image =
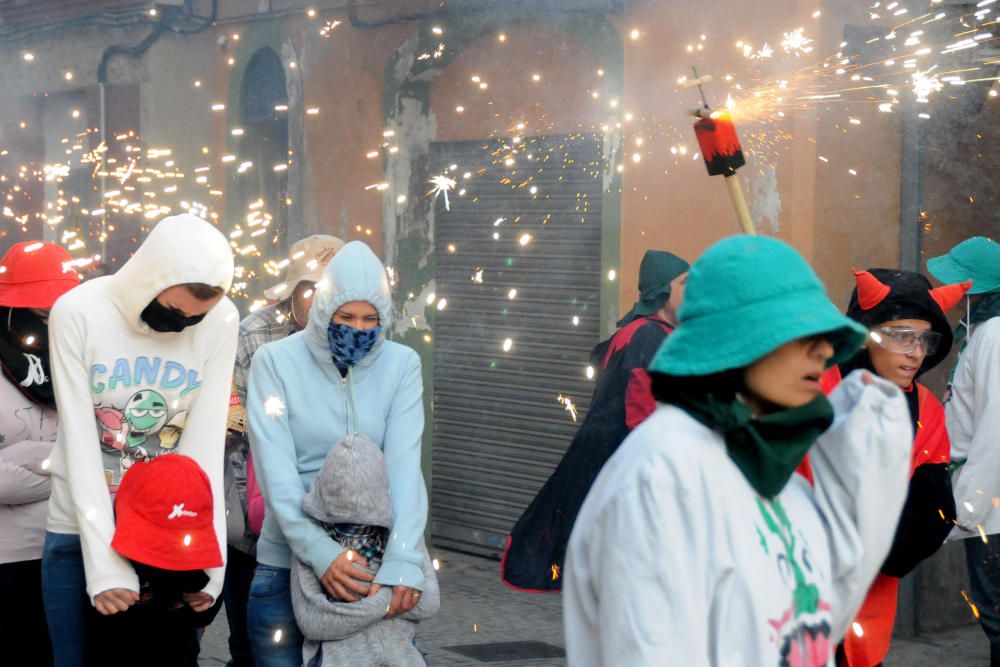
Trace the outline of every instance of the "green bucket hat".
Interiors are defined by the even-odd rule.
[[[649,250],[645,254],[640,265],[638,289],[640,294],[639,299],[617,324],[621,328],[637,318],[654,314],[660,310],[669,298],[671,290],[670,283],[689,270],[690,266],[686,261],[667,251]]]
[[[936,279],[946,284],[956,283],[973,280],[972,288],[966,294],[973,295],[991,292],[1000,288],[1000,244],[986,237],[976,236],[959,243],[945,255],[932,258],[927,261],[927,269]]]
[[[741,235],[727,238],[711,246],[691,267],[684,300],[679,313],[680,324],[658,350],[649,368],[653,372],[679,376],[704,376],[747,366],[787,343],[800,338],[824,333],[834,349],[833,363],[845,362],[859,350],[867,334],[865,327],[844,316],[829,300],[824,286],[813,270],[795,249],[780,240],[766,237]]]

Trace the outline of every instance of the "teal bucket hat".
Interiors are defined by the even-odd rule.
[[[680,324],[658,350],[649,368],[651,372],[680,376],[704,376],[747,366],[787,343],[800,338],[824,333],[834,349],[831,365],[845,361],[859,350],[867,334],[865,327],[844,316],[829,299],[824,286],[813,270],[797,251],[782,241],[766,237],[741,235],[727,238],[711,246],[691,267],[684,300],[679,313]]]
[[[662,308],[669,298],[671,291],[671,282],[689,270],[690,266],[687,261],[669,252],[649,249],[644,255],[640,265],[638,289],[640,294],[632,309],[618,321],[617,326],[623,327],[637,318],[654,314]]]
[[[1000,289],[1000,244],[986,237],[976,236],[965,240],[954,247],[947,254],[929,259],[927,263],[928,271],[937,279],[943,283],[948,284],[963,282],[970,279],[974,282],[967,295],[983,294]]]

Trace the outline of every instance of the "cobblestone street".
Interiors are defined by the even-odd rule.
[[[564,648],[560,595],[519,593],[509,589],[499,581],[497,561],[439,550],[442,612],[421,626],[418,632],[418,644],[434,666],[502,665],[507,666],[566,666],[565,657],[551,655]],[[957,629],[912,640],[895,640],[885,667],[972,667],[989,665],[989,645],[978,625],[967,625]],[[220,615],[203,640],[202,665],[223,665],[228,658],[227,629],[224,614]],[[476,648],[483,652],[475,655]]]

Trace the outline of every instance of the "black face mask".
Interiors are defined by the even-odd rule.
[[[0,364],[4,373],[22,394],[34,402],[49,407],[54,407],[55,403],[49,369],[48,340],[48,327],[38,315],[25,308],[0,308]]]
[[[158,332],[179,332],[190,326],[194,326],[204,319],[205,314],[197,316],[188,317],[162,305],[155,297],[141,313],[140,317],[149,327]]]

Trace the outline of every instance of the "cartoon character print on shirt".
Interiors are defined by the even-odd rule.
[[[828,664],[831,647],[831,606],[821,599],[807,543],[803,534],[794,530],[779,500],[766,501],[758,498],[757,503],[764,524],[756,526],[761,547],[773,560],[791,595],[790,603],[779,618],[767,620],[775,632],[771,639],[777,644],[780,658],[779,667],[822,667]]]
[[[170,361],[165,362],[160,358],[139,357],[134,360],[117,359],[109,374],[107,365],[97,364],[91,365],[91,391],[95,401],[95,412],[107,483],[112,492],[116,490],[123,474],[137,462],[149,460],[161,454],[174,451],[179,443],[187,418],[186,404],[180,408],[179,401],[201,386],[198,371],[186,369],[181,363]],[[135,389],[124,401],[119,397],[108,402],[100,400],[107,391],[120,391],[120,387]],[[180,397],[170,402],[167,395]]]

